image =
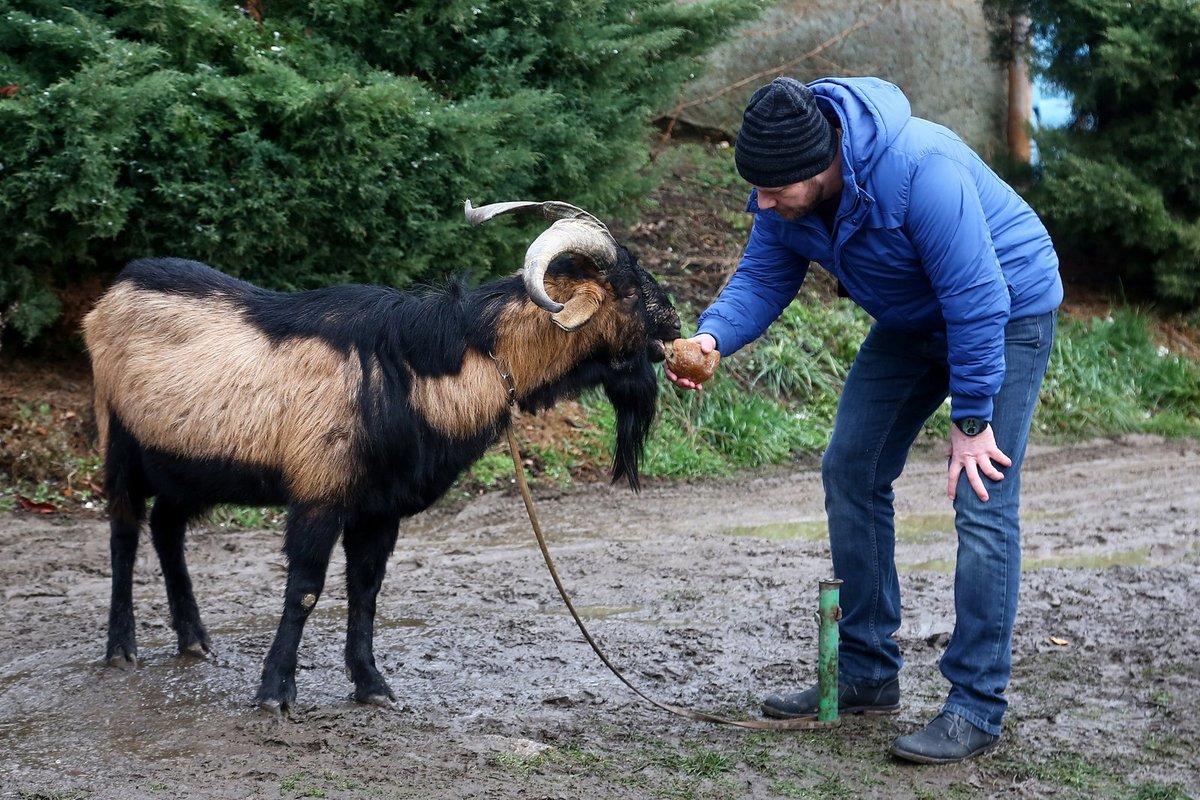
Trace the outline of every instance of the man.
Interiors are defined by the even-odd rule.
[[[901,623],[900,587],[894,561],[895,531],[892,487],[923,424],[950,397],[951,419],[947,490],[955,511],[958,546],[954,599],[956,625],[939,667],[952,686],[940,714],[922,730],[896,739],[891,754],[921,763],[950,763],[984,753],[998,745],[1011,667],[1011,639],[1020,580],[1019,505],[1020,473],[1033,414],[1053,340],[1062,287],[1051,239],[1033,210],[950,130],[911,115],[909,103],[897,86],[875,78],[817,80],[810,85],[781,77],[753,93],[736,142],[736,167],[752,188],[746,210],[754,214],[754,226],[737,272],[700,318],[696,339],[705,353],[718,348],[726,357],[761,335],[794,298],[812,259],[833,274],[846,294],[876,319],[848,374],[822,467],[833,567],[841,580],[840,710],[844,713],[897,714],[902,656],[894,636]],[[817,714],[816,688],[765,699],[763,713],[783,719]],[[701,388],[667,369],[668,378],[684,389]]]

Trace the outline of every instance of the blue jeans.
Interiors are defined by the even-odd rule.
[[[895,542],[893,481],[900,475],[911,447],[926,421],[948,397],[947,346],[943,337],[885,329],[876,325],[867,336],[846,379],[831,440],[821,462],[834,573],[841,580],[840,673],[850,683],[872,686],[894,679],[904,662],[894,635],[901,623],[900,587],[894,559]],[[1011,641],[1020,584],[1020,539],[1019,516],[1020,473],[1032,419],[1054,339],[1057,314],[1053,313],[1010,321],[1005,330],[1006,376],[994,403],[992,425],[998,446],[1013,462],[999,482],[982,477],[991,499],[981,502],[962,474],[954,506],[958,545],[954,596],[956,625],[939,667],[952,686],[944,709],[960,715],[988,733],[999,734],[1011,669]]]

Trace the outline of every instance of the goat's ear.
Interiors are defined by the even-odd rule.
[[[604,290],[599,284],[592,282],[586,282],[578,285],[564,304],[564,308],[551,316],[552,321],[565,331],[570,332],[577,330],[589,321],[604,301],[606,295]]]

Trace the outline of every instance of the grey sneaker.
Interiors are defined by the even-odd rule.
[[[839,681],[838,704],[839,713],[848,714],[887,715],[899,713],[899,682],[897,677],[889,681],[874,687],[853,685],[843,680]],[[770,695],[762,703],[762,711],[765,716],[784,719],[814,717],[818,714],[819,684],[802,691],[787,695]]]
[[[957,762],[989,752],[999,746],[1000,736],[988,734],[959,715],[943,711],[922,730],[896,739],[890,751],[892,755],[915,762],[929,764],[943,764]]]

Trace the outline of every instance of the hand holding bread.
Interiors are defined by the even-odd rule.
[[[667,367],[679,377],[700,384],[710,379],[714,374],[720,359],[720,353],[715,349],[705,354],[699,341],[680,338],[664,345]]]

